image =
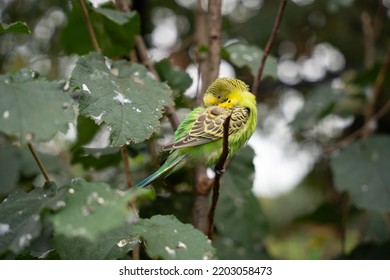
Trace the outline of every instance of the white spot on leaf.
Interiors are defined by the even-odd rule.
[[[56,207],[61,208],[65,207],[66,205],[65,201],[60,200],[56,202]]]
[[[165,246],[165,248],[164,248],[166,252],[170,255],[175,256],[176,254],[175,250],[170,248],[171,247]]]
[[[68,91],[70,87],[70,80],[67,80],[63,87],[64,92],[65,91]]]
[[[117,244],[117,246],[121,248],[127,245],[128,243],[129,242],[125,239],[120,240]]]
[[[111,60],[107,57],[104,57],[106,67],[109,69],[111,69],[112,64]]]
[[[10,232],[10,225],[8,224],[0,223],[0,236],[2,236]]]
[[[7,110],[3,112],[3,117],[4,119],[8,119],[10,114],[8,110]]]
[[[32,235],[29,233],[26,234],[21,236],[19,240],[19,247],[23,248],[24,247],[29,244],[32,238]]]
[[[62,109],[66,110],[67,108],[68,110],[69,104],[66,102],[64,102],[62,106]]]
[[[88,93],[92,93],[91,92],[87,86],[86,84],[82,84],[82,90]]]
[[[115,90],[116,96],[112,99],[116,101],[122,105],[126,104],[127,103],[132,103],[131,100],[127,99],[123,94]]]
[[[105,113],[105,111],[103,111],[100,115],[96,116],[91,116],[91,117],[95,122],[96,124],[100,125],[102,121],[102,118]]]
[[[100,205],[105,205],[105,201],[104,198],[100,197],[99,196],[96,200],[96,202]]]
[[[179,241],[177,245],[177,248],[187,249],[187,245],[180,241]]]

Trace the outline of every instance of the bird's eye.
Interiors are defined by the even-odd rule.
[[[228,102],[229,103],[232,101],[229,99]]]
[[[220,99],[222,97],[219,95],[217,95],[217,98]]]

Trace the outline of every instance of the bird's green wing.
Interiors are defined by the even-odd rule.
[[[229,129],[229,135],[239,132],[245,125],[249,116],[249,109],[241,107],[236,107],[232,109],[217,106],[205,107],[203,111],[198,112],[196,119],[191,122],[192,125],[186,135],[180,135],[183,136],[174,142],[161,148],[164,150],[171,150],[179,148],[198,146],[206,143],[220,139],[223,137],[223,125],[227,117],[231,114],[231,117]],[[194,116],[190,114],[189,117],[193,118]]]

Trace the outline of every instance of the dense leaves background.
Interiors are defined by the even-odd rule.
[[[0,256],[5,259],[123,259],[136,257],[132,252],[141,247],[140,258],[184,259],[389,259],[390,197],[390,116],[389,112],[390,74],[390,46],[389,1],[319,0],[293,0],[288,2],[277,39],[265,66],[263,79],[259,89],[259,127],[253,140],[236,155],[222,178],[220,198],[215,217],[215,239],[211,244],[204,234],[191,225],[193,172],[187,167],[149,189],[127,190],[121,147],[126,144],[133,183],[151,173],[167,155],[158,155],[159,145],[170,140],[173,132],[164,115],[166,106],[174,104],[180,119],[195,105],[194,96],[198,83],[196,57],[207,51],[207,46],[197,46],[195,41],[196,1],[135,1],[131,12],[119,11],[111,2],[98,8],[85,0],[101,52],[96,54],[78,1],[28,1],[18,0],[0,4]],[[279,1],[223,1],[222,42],[223,73],[230,73],[252,85],[264,47],[271,32]],[[281,169],[283,164],[256,165],[271,147],[264,138],[278,145],[285,162],[292,159],[298,162],[303,152],[312,160],[292,170]],[[134,53],[136,35],[144,37],[158,75],[157,80]],[[293,172],[303,174],[299,179],[287,179],[289,187],[283,190],[274,189],[271,196],[261,192],[269,180],[254,180],[268,171],[275,178],[292,178]],[[27,147],[28,142],[34,145],[53,182],[45,182]]]

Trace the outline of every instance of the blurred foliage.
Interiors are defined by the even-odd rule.
[[[14,23],[8,24],[1,23],[0,26],[0,33],[3,32],[9,32],[22,33],[31,34],[31,30],[30,30],[25,22],[21,22],[19,21]]]
[[[385,58],[390,42],[389,8],[384,5],[386,1],[322,0],[312,1],[294,0],[288,1],[279,32],[267,63],[259,92],[259,135],[277,133],[269,138],[283,146],[282,152],[298,161],[306,146],[316,147],[308,152],[312,162],[298,184],[272,197],[256,197],[252,191],[255,173],[264,172],[253,165],[254,158],[263,156],[249,148],[242,149],[235,157],[222,178],[220,199],[215,218],[215,241],[210,244],[204,234],[191,227],[193,173],[186,168],[155,184],[156,199],[152,190],[127,190],[120,146],[127,144],[133,181],[151,172],[165,157],[153,153],[172,136],[172,131],[163,116],[165,106],[175,101],[179,116],[193,105],[198,74],[190,73],[196,67],[195,16],[196,1],[134,1],[132,12],[126,13],[118,10],[111,2],[97,8],[85,0],[102,54],[94,53],[87,26],[78,1],[40,0],[16,0],[0,5],[0,100],[0,256],[5,259],[127,259],[134,248],[142,244],[141,259],[389,259],[390,198],[389,151],[390,116],[387,103],[390,97],[390,70],[383,74],[383,81],[377,96],[373,95],[376,81],[387,62]],[[273,25],[280,1],[224,1],[222,24],[222,57],[237,77],[251,84]],[[143,36],[161,82],[157,81],[141,63],[143,59],[133,53],[137,34]],[[32,141],[53,182],[44,184],[39,170],[25,144]],[[359,137],[363,126],[369,129],[366,137]],[[292,91],[295,103],[285,103]],[[134,214],[135,200],[141,217]],[[281,171],[274,176],[290,178]],[[380,119],[370,119],[380,110]]]

